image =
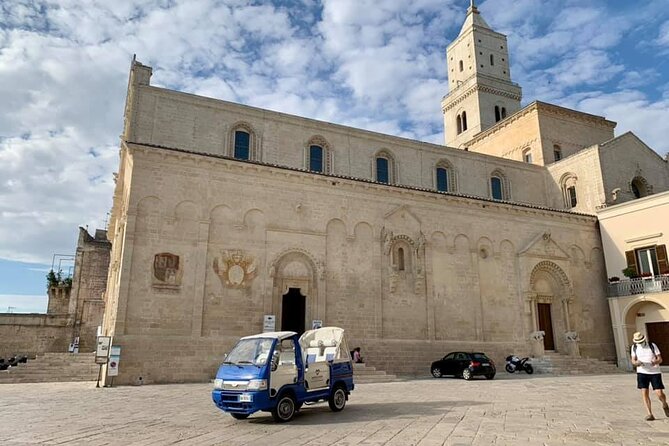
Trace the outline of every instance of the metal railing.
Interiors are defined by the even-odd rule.
[[[608,286],[608,297],[614,297],[627,296],[641,294],[657,293],[669,291],[669,275],[662,275],[653,277],[637,278],[622,280],[618,282],[611,282]]]

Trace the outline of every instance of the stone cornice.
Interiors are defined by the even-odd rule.
[[[331,186],[345,186],[361,192],[370,191],[383,191],[390,193],[404,195],[412,195],[426,199],[441,200],[479,209],[492,209],[513,214],[541,216],[575,221],[581,223],[597,221],[594,215],[549,208],[533,204],[495,200],[488,198],[464,194],[444,192],[412,186],[382,184],[371,180],[345,176],[312,172],[306,170],[255,161],[238,160],[227,156],[201,153],[176,148],[154,145],[133,143],[128,141],[122,143],[122,150],[128,150],[131,154],[135,152],[158,157],[162,159],[173,158],[179,160],[178,166],[185,167],[184,161],[192,161],[192,167],[200,167],[203,163],[224,165],[231,171],[254,173],[262,172],[272,176],[286,178],[300,178]]]
[[[523,98],[523,94],[516,94],[496,88],[490,87],[486,85],[474,84],[462,93],[459,93],[459,96],[455,97],[455,93],[457,93],[457,89],[453,90],[449,95],[445,97],[441,103],[441,111],[445,113],[459,104],[476,92],[479,91],[505,97],[519,102]],[[449,100],[452,96],[456,99]]]

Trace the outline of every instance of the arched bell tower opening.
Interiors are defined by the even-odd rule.
[[[572,331],[572,324],[570,320],[569,306],[573,299],[573,291],[568,278],[562,269],[555,263],[548,261],[544,261],[539,263],[534,267],[530,276],[530,289],[528,296],[531,314],[531,326],[534,333],[543,332],[543,348],[548,351],[569,352],[566,343],[568,338],[576,338]]]

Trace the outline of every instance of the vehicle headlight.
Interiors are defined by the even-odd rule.
[[[263,390],[267,389],[267,380],[265,379],[256,379],[254,380],[250,380],[247,389],[255,391],[256,390]]]
[[[223,379],[215,379],[214,382],[214,388],[215,390],[219,390],[223,389]]]

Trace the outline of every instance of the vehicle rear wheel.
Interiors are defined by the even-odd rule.
[[[344,409],[346,402],[346,392],[344,387],[338,384],[334,389],[330,396],[328,401],[330,409],[334,412],[338,412]]]
[[[513,366],[509,365],[511,364],[506,364],[505,369],[508,373],[514,373],[515,370],[514,370]]]
[[[491,380],[495,377],[495,373],[490,373],[484,376],[486,376],[486,379]]]
[[[243,420],[249,417],[250,415],[251,414],[234,413],[229,414],[234,418],[238,420]]]
[[[285,394],[280,397],[278,402],[275,408],[271,412],[273,417],[275,421],[280,422],[286,422],[290,421],[294,417],[296,410],[296,405],[295,400],[293,396],[289,394]]]
[[[462,373],[462,377],[466,380],[471,380],[473,376],[471,370],[467,369],[464,369]]]
[[[533,366],[529,364],[526,364],[525,366],[525,370],[527,374],[533,374],[534,372]]]
[[[442,373],[440,369],[438,367],[434,367],[431,372],[433,377],[438,378],[442,377]]]

